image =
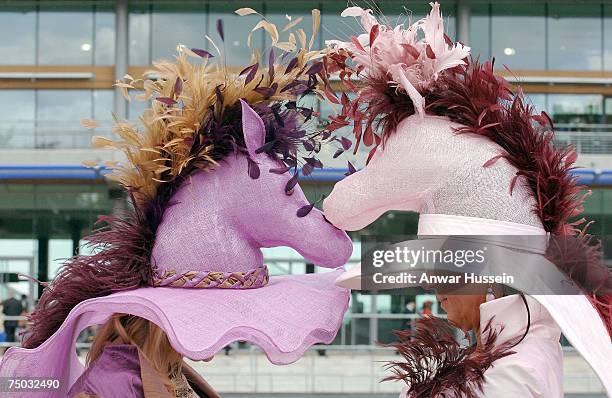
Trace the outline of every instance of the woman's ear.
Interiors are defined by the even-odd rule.
[[[264,122],[261,118],[244,100],[240,99],[242,110],[242,127],[245,143],[249,154],[251,158],[256,158],[256,150],[260,148],[264,145],[266,135]]]

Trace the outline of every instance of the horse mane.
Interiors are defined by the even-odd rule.
[[[524,177],[535,198],[534,212],[541,221],[546,231],[551,233],[556,241],[548,246],[547,257],[584,290],[599,313],[612,339],[612,272],[602,261],[600,246],[586,231],[588,224],[584,224],[584,219],[572,222],[572,218],[582,214],[585,195],[580,193],[585,187],[578,184],[577,177],[571,174],[578,154],[573,146],[558,148],[553,145],[554,131],[553,122],[545,112],[536,114],[532,105],[527,104],[521,88],[514,92],[505,78],[494,74],[494,61],[488,61],[483,64],[470,59],[466,66],[455,68],[439,78],[437,98],[428,103],[428,110],[434,114],[448,116],[451,120],[464,126],[456,130],[457,134],[470,133],[485,136],[500,146],[504,152],[501,156],[510,162],[518,171],[510,184],[511,190],[520,176]]]

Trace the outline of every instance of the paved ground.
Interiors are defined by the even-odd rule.
[[[219,354],[209,363],[202,362],[192,363],[193,367],[207,379],[224,398],[287,398],[291,397],[312,398],[397,398],[402,387],[400,383],[379,382],[388,375],[383,366],[386,361],[398,359],[392,352],[379,349],[344,350],[336,348],[327,348],[325,356],[321,356],[315,350],[311,350],[306,356],[293,364],[285,366],[277,366],[270,363],[264,355],[257,349],[237,351],[233,350],[230,355]],[[566,352],[564,359],[564,382],[565,398],[605,398],[601,384],[586,362],[576,352]]]
[[[345,351],[327,350],[327,356],[320,356],[315,352],[310,352],[296,363],[286,366],[272,365],[259,351],[235,353],[228,356],[219,354],[209,363],[194,363],[194,367],[225,397],[236,398],[261,398],[265,397],[282,398],[299,395],[304,398],[342,398],[346,397],[367,398],[396,398],[402,387],[400,383],[380,382],[388,374],[382,365],[387,361],[397,358],[392,352],[377,350]],[[564,387],[567,398],[604,398],[602,385],[585,361],[575,352],[566,352],[564,362]]]
[[[398,398],[398,395],[388,394],[379,394],[375,395],[369,394],[224,394],[222,398],[264,398],[262,397],[270,398],[293,398],[297,396],[301,398],[374,398]],[[599,395],[567,394],[566,393],[565,398],[605,398],[604,394]]]

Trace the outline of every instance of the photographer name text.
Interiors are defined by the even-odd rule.
[[[431,285],[454,284],[489,284],[493,283],[506,284],[514,284],[514,276],[504,273],[500,275],[481,275],[473,273],[469,273],[454,275],[432,275],[424,272],[419,274],[406,272],[398,274],[388,275],[381,272],[372,275],[373,282],[377,284],[422,284]]]

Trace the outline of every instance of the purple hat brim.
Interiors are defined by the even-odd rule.
[[[39,377],[60,379],[61,390],[45,392],[40,397],[62,397],[84,370],[75,352],[75,343],[80,331],[90,325],[102,323],[114,313],[128,313],[148,319],[161,327],[166,333],[173,348],[186,357],[195,360],[203,360],[211,357],[232,342],[242,340],[250,342],[260,347],[271,362],[280,365],[295,362],[314,344],[332,342],[341,326],[348,305],[350,294],[347,289],[335,286],[334,281],[343,271],[337,270],[330,272],[300,275],[271,276],[269,284],[262,288],[241,290],[229,289],[190,289],[155,287],[142,288],[84,301],[73,309],[58,331],[40,346],[34,349],[12,348],[7,351],[0,362],[0,376],[23,377]]]

